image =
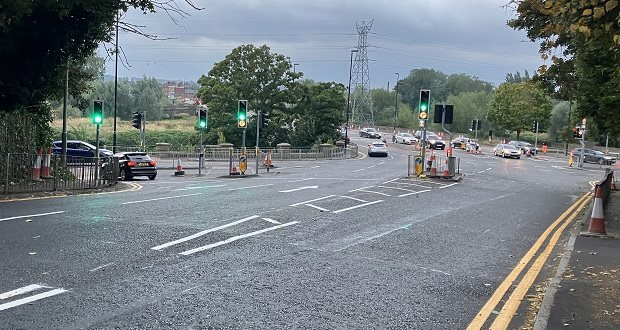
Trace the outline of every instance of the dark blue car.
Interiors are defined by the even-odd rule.
[[[96,147],[86,142],[77,140],[67,140],[67,157],[76,157],[91,158],[95,157],[96,153]],[[62,151],[62,141],[53,141],[52,153],[60,155]],[[99,157],[104,158],[109,157],[113,155],[112,151],[106,149],[100,148],[99,151]]]

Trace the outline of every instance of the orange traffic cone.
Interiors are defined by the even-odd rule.
[[[236,166],[233,166],[232,170],[230,174],[231,175],[238,175],[240,174],[239,171],[238,171]]]
[[[177,169],[175,172],[175,176],[183,176],[185,173],[183,169],[182,170],[182,166],[180,158],[178,158]]]
[[[606,234],[604,218],[603,205],[603,191],[601,187],[597,185],[595,192],[595,198],[589,225],[588,232],[581,234],[588,236],[605,236]]]
[[[443,174],[444,177],[449,177],[448,163],[448,159],[446,159],[445,162]]]
[[[435,176],[437,175],[437,166],[436,162],[435,157],[434,155],[431,155],[431,165],[430,174],[428,175]]]

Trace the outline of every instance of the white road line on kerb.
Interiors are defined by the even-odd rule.
[[[234,188],[228,189],[229,191],[233,191],[247,189],[256,188],[261,187],[272,186],[275,184],[265,184],[261,185],[251,186],[246,187]]]
[[[212,188],[221,187],[226,186],[226,184],[222,184],[220,185],[202,186],[191,187],[183,188],[176,189],[176,191],[192,190],[195,189]]]
[[[241,239],[250,237],[258,235],[267,232],[285,227],[299,223],[297,220],[292,222],[286,223],[271,227],[256,231],[228,238],[228,239],[211,244],[190,250],[179,253],[179,254],[184,255],[190,255],[199,252],[207,250],[227,244]]]
[[[333,197],[336,195],[329,195],[324,197],[323,197],[306,201],[293,204],[289,205],[290,206],[296,206],[305,204],[321,200]]]
[[[403,197],[411,195],[413,195],[426,192],[430,192],[432,190],[421,190],[423,191],[418,191],[404,194],[400,195],[397,196],[399,197]]]
[[[65,212],[67,211],[55,211],[57,212],[52,212],[37,214],[20,216],[16,216],[7,218],[0,218],[0,221],[4,221],[17,219],[26,218],[37,217],[49,215],[60,214]]]
[[[341,196],[341,197],[349,199],[358,201],[363,203],[367,203],[368,201],[357,198],[352,197],[348,196]]]
[[[337,211],[333,211],[333,213],[338,213],[347,211],[362,207],[378,203],[382,202],[384,200],[379,200],[375,201],[362,204],[347,208],[338,210]]]
[[[0,305],[0,311],[4,310],[21,305],[33,302],[42,299],[56,295],[66,292],[67,292],[67,290],[61,289],[56,289],[49,291],[32,296],[25,298],[24,298]]]
[[[170,246],[185,242],[204,235],[213,232],[226,228],[248,221],[259,217],[256,215],[248,217],[223,225],[214,228],[208,229],[186,237],[173,241],[157,246],[150,248],[153,250],[160,250]]]
[[[441,189],[456,185],[459,183],[453,183],[451,184],[450,184],[439,187],[439,189]]]
[[[27,286],[10,291],[0,294],[0,300],[3,300],[19,295],[33,291],[44,288],[50,288],[50,287],[38,284],[32,284]]]
[[[191,196],[202,195],[202,193],[195,193],[193,194],[181,195],[165,197],[152,199],[145,200],[133,201],[129,202],[121,203],[121,205],[133,204],[146,202],[153,201],[163,200],[170,199],[185,197]]]
[[[281,223],[273,219],[269,218],[261,218],[266,221],[277,225],[281,224]]]

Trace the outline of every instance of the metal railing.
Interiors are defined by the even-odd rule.
[[[317,149],[305,148],[261,148],[257,151],[254,147],[246,149],[246,155],[248,162],[253,161],[258,157],[259,161],[262,161],[268,153],[271,153],[271,158],[273,162],[282,161],[325,160],[345,159],[358,157],[358,146],[352,144],[345,148],[338,147]],[[148,153],[157,163],[157,168],[174,168],[180,160],[184,167],[189,168],[198,167],[199,152],[167,151],[156,151]],[[205,148],[204,158],[207,163],[212,162],[229,162],[231,157],[237,161],[242,153],[242,148]]]
[[[68,190],[98,188],[115,184],[118,180],[118,159],[112,158],[100,159],[98,166],[96,158],[72,157],[67,157],[67,165],[62,165],[60,155],[20,154],[10,153],[2,156],[0,162],[0,194],[6,194],[30,192],[47,192],[61,190]]]

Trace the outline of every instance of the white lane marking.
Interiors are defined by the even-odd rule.
[[[487,169],[480,171],[479,171],[475,173],[481,174],[492,169],[493,168],[487,168]]]
[[[19,295],[33,291],[44,288],[50,288],[50,287],[38,284],[32,284],[27,286],[10,291],[0,294],[0,300],[3,300]]]
[[[381,195],[390,197],[391,195],[385,193],[372,191],[364,190],[359,190],[357,191],[368,193],[372,193]]]
[[[384,184],[386,184],[399,180],[399,178],[395,178],[395,179],[390,180],[383,183]]]
[[[293,166],[293,168],[303,168],[304,166],[299,165],[297,166]]]
[[[366,186],[368,187],[364,187],[351,190],[348,192],[353,192],[358,191],[364,189],[372,188],[374,186]]]
[[[374,165],[367,167],[367,169],[373,168],[377,166],[378,165]]]
[[[312,167],[310,168],[319,168],[320,166],[321,165],[317,165]]]
[[[393,184],[408,185],[424,188],[429,189],[431,189],[431,187],[426,186],[412,183],[396,182],[392,182]]]
[[[451,184],[450,184],[439,187],[439,189],[441,189],[456,185],[459,183],[453,183]]]
[[[271,227],[256,231],[236,236],[228,238],[228,239],[211,244],[179,253],[179,254],[184,255],[190,255],[199,252],[207,250],[227,244],[238,240],[254,236],[267,232],[285,227],[299,223],[297,220],[292,222],[286,223]]]
[[[368,202],[368,201],[357,198],[352,197],[348,196],[341,196],[341,197],[349,199],[358,201],[364,203]]]
[[[290,183],[299,182],[310,180],[314,179],[312,178],[306,178],[297,180],[286,181]]]
[[[304,205],[315,208],[316,209],[326,212],[329,212],[330,210],[324,208],[308,203],[306,204],[304,204]]]
[[[358,172],[364,170],[364,168],[363,168],[361,169],[360,169],[352,171],[353,172]]]
[[[0,311],[15,307],[21,305],[29,303],[56,295],[66,292],[68,290],[60,289],[56,289],[28,297],[24,298],[0,305]]]
[[[298,191],[309,189],[316,189],[319,187],[317,186],[303,186],[305,187],[301,187],[293,189],[292,189],[281,191],[278,192],[285,193],[286,193]]]
[[[382,202],[384,200],[376,200],[378,201],[374,201],[362,204],[347,208],[338,210],[337,211],[333,211],[333,213],[338,213],[347,211],[362,207],[378,203]]]
[[[233,191],[247,189],[256,188],[261,187],[272,186],[275,184],[262,184],[264,185],[249,186],[245,187],[235,188],[228,189],[229,191]]]
[[[115,263],[113,262],[106,264],[95,268],[88,271],[90,272],[94,272],[96,271],[112,265]]]
[[[413,190],[397,187],[381,186],[379,186],[377,187],[389,189],[394,189],[406,191],[411,192],[416,192]]]
[[[441,185],[442,185],[443,187],[444,183],[435,182],[431,181],[417,181],[415,182],[420,182],[432,184]]]
[[[290,206],[296,206],[313,202],[329,198],[336,196],[334,195],[329,195],[324,197],[323,197],[306,201],[293,204],[289,205]]]
[[[281,223],[273,219],[269,218],[261,218],[266,221],[277,225],[281,224]]]
[[[57,212],[52,212],[37,214],[31,215],[17,216],[6,218],[0,218],[0,221],[5,221],[9,220],[25,218],[36,217],[44,216],[48,215],[59,214],[66,212],[67,211],[55,211]]]
[[[223,225],[202,231],[192,235],[173,241],[157,246],[150,248],[153,250],[160,250],[170,246],[185,242],[204,235],[213,232],[233,226],[259,217],[256,215],[248,217]]]
[[[181,188],[175,190],[177,191],[191,190],[195,189],[212,188],[221,187],[226,186],[226,184],[222,184],[220,185],[202,186],[195,186],[185,188]]]
[[[392,160],[395,158],[391,155],[389,155],[389,159]]]
[[[430,192],[432,190],[421,190],[423,191],[418,191],[409,193],[405,193],[405,194],[398,195],[398,197],[403,197],[411,195],[413,195],[426,192]]]
[[[146,202],[153,201],[163,200],[170,199],[185,197],[191,196],[202,195],[202,193],[193,193],[195,194],[190,194],[173,196],[158,198],[145,200],[133,201],[129,202],[121,203],[121,205],[133,204]]]

